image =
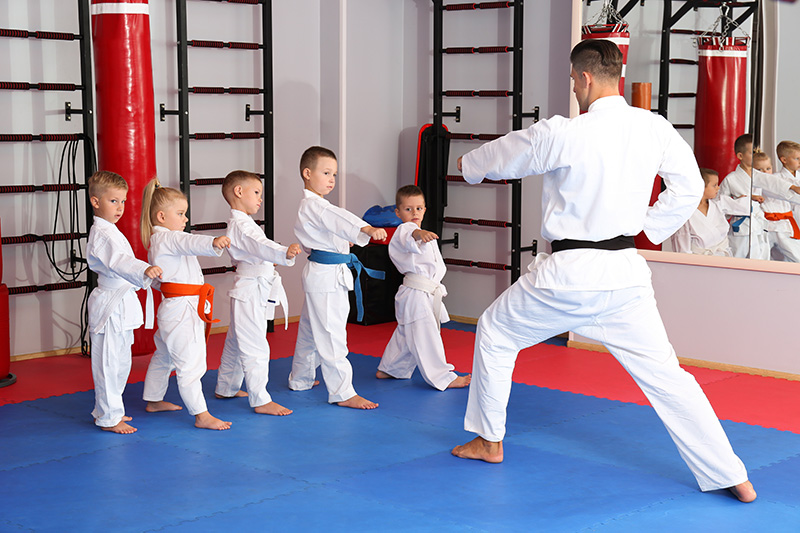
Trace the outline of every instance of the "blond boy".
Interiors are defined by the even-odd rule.
[[[92,374],[95,387],[95,405],[92,414],[96,425],[104,430],[121,434],[133,433],[138,430],[127,423],[132,417],[126,417],[122,396],[131,369],[131,346],[133,342],[133,331],[144,323],[141,305],[135,293],[138,288],[150,288],[151,280],[161,275],[162,270],[136,258],[128,241],[116,226],[124,212],[128,189],[126,181],[120,175],[107,171],[98,171],[88,179],[90,203],[93,209],[94,217],[87,244],[87,260],[89,268],[96,273],[98,286],[92,291],[88,300]]]

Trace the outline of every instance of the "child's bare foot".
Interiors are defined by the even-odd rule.
[[[248,393],[245,391],[240,390],[233,396],[223,396],[215,393],[215,397],[218,399],[228,399],[240,397],[247,397]]]
[[[294,411],[280,405],[273,401],[263,405],[255,407],[254,411],[259,414],[265,414],[279,416],[285,416],[290,414]]]
[[[156,402],[148,402],[146,408],[145,407],[146,412],[150,412],[153,413],[157,412],[174,411],[182,410],[183,407],[170,402],[162,401]]]
[[[377,408],[379,404],[368,400],[358,395],[352,397],[347,400],[340,402],[336,402],[340,406],[347,407],[357,409],[372,409]]]
[[[480,460],[491,463],[501,463],[503,460],[503,450],[502,441],[496,442],[491,442],[479,436],[471,441],[463,445],[456,446],[451,452],[454,456],[462,458]]]
[[[136,432],[138,429],[126,423],[126,421],[122,420],[116,425],[112,427],[101,427],[102,430],[116,433],[121,434],[131,434]]]
[[[393,379],[393,376],[390,375],[382,371],[378,370],[376,373],[376,378],[381,379]]]
[[[203,429],[222,430],[226,430],[231,428],[231,422],[223,421],[213,416],[207,411],[194,416],[196,419],[195,426]]]
[[[752,483],[750,481],[746,481],[740,484],[729,488],[729,489],[740,501],[745,503],[749,503],[755,500],[757,496],[756,492],[753,487]]]
[[[450,389],[451,388],[463,388],[468,386],[471,382],[471,376],[472,375],[468,374],[463,376],[459,376],[449,384],[446,388]]]

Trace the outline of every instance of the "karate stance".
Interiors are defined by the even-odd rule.
[[[294,266],[296,256],[301,250],[299,244],[292,244],[288,247],[280,245],[267,238],[252,217],[261,207],[263,186],[260,178],[254,173],[239,170],[228,173],[222,184],[222,194],[232,209],[226,234],[230,239],[229,253],[237,267],[233,289],[228,292],[230,299],[230,325],[227,333],[219,367],[216,388],[216,398],[226,398],[248,396],[249,403],[256,413],[282,416],[292,414],[291,410],[273,401],[267,389],[269,371],[270,349],[267,338],[268,321],[274,318],[275,308],[279,303],[284,309],[284,315],[288,317],[287,297],[279,275],[275,270],[274,263],[286,266]],[[247,393],[240,390],[244,379],[247,385]]]
[[[93,224],[90,230],[86,249],[88,266],[97,276],[97,287],[92,291],[88,301],[92,375],[95,388],[95,404],[92,414],[98,427],[104,430],[121,434],[132,434],[138,430],[127,423],[132,417],[126,416],[122,396],[131,370],[131,348],[134,330],[144,324],[141,305],[135,293],[138,288],[149,288],[153,279],[161,275],[161,269],[136,258],[129,242],[116,226],[124,212],[129,187],[120,175],[108,171],[98,171],[88,179],[90,201],[94,213]],[[150,302],[153,294],[147,293]]]
[[[150,361],[145,379],[143,397],[147,403],[146,412],[177,411],[182,407],[164,400],[171,371],[175,370],[180,395],[190,414],[195,417],[195,426],[203,429],[228,430],[232,423],[218,419],[209,413],[202,390],[201,379],[206,371],[206,342],[208,330],[204,325],[210,326],[213,300],[213,287],[205,283],[197,255],[218,257],[231,241],[227,236],[213,237],[186,233],[188,202],[182,192],[172,188],[162,187],[155,178],[145,188],[143,195],[141,229],[143,243],[149,248],[148,257],[151,262],[157,262],[163,270],[160,289],[164,298],[159,306],[157,314],[158,329],[154,337],[156,350]]]
[[[289,382],[290,390],[301,391],[311,389],[316,383],[316,368],[320,365],[328,392],[328,401],[346,407],[361,409],[375,409],[378,404],[357,395],[352,383],[352,367],[347,359],[348,354],[346,325],[350,307],[347,291],[354,289],[353,276],[349,267],[355,257],[349,254],[351,242],[364,247],[372,237],[382,241],[386,236],[385,229],[373,227],[346,210],[333,205],[323,198],[335,188],[338,165],[335,155],[331,150],[321,147],[311,147],[301,156],[300,171],[305,186],[295,225],[295,233],[303,249],[310,255],[302,276],[305,301],[301,314]]]
[[[417,366],[423,378],[429,385],[441,391],[450,388],[462,388],[469,385],[471,376],[458,376],[453,370],[454,366],[447,363],[440,331],[440,322],[450,321],[442,300],[447,291],[441,281],[447,270],[436,241],[438,237],[435,233],[419,228],[426,211],[424,195],[420,187],[409,185],[399,189],[396,195],[396,213],[402,222],[393,235],[388,247],[390,258],[400,273],[404,274],[404,280],[395,297],[395,311],[398,324],[384,352],[376,374],[379,379],[393,378],[409,379]]]
[[[581,110],[589,112],[572,119],[557,117],[540,122],[523,131],[515,131],[458,159],[466,181],[478,184],[484,177],[495,180],[543,174],[543,237],[551,242],[553,254],[539,254],[526,273],[483,313],[477,326],[472,379],[464,427],[479,436],[451,451],[457,457],[502,463],[506,413],[515,361],[520,350],[568,330],[601,341],[636,381],[658,414],[703,491],[727,488],[744,503],[757,498],[742,461],[735,455],[715,413],[695,379],[680,367],[656,307],[647,262],[633,249],[633,236],[644,230],[651,242],[661,243],[687,220],[702,198],[703,183],[691,149],[663,117],[627,105],[618,90],[622,59],[618,46],[607,40],[584,40],[571,53],[573,88]],[[667,187],[654,206],[647,208],[654,174],[661,175]]]

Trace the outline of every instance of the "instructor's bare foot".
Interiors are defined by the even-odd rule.
[[[376,370],[376,378],[381,379],[393,379],[393,376],[390,375],[382,371],[378,370],[377,372]]]
[[[729,489],[740,501],[745,503],[749,503],[755,500],[757,496],[756,492],[753,487],[752,483],[750,481],[746,481],[740,484],[729,488]]]
[[[138,429],[126,423],[126,421],[122,420],[116,425],[112,427],[101,427],[102,430],[116,433],[121,434],[131,434],[136,432]]]
[[[463,376],[459,376],[449,384],[446,388],[450,389],[451,388],[463,388],[469,386],[471,380],[471,376],[472,375],[468,374]]]
[[[503,460],[503,448],[502,441],[496,442],[491,442],[479,436],[471,441],[463,445],[456,446],[451,452],[454,456],[462,458],[480,460],[491,463],[501,463]]]
[[[235,395],[228,397],[230,396],[223,396],[215,393],[215,397],[218,399],[228,399],[240,397],[247,397],[249,394],[245,391],[239,390]]]
[[[340,402],[336,402],[340,406],[347,407],[357,409],[373,409],[378,408],[379,404],[368,400],[358,395],[352,397],[347,400]]]
[[[173,403],[164,401],[160,401],[156,402],[148,402],[145,410],[150,413],[170,411],[175,411],[182,410],[182,407]]]
[[[223,421],[213,416],[207,411],[194,416],[196,419],[195,426],[203,429],[222,430],[226,430],[231,428],[231,422]]]
[[[130,416],[125,415],[125,416],[122,417],[122,421],[127,422],[128,422],[134,419]]]
[[[255,407],[254,411],[259,414],[265,414],[279,416],[283,416],[291,414],[293,411],[273,401],[263,405]]]

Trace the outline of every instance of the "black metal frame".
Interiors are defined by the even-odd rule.
[[[207,41],[190,41],[187,34],[187,0],[176,0],[176,18],[178,42],[177,64],[179,93],[177,110],[169,110],[161,103],[161,121],[168,115],[177,115],[179,127],[179,146],[180,188],[191,204],[191,186],[204,184],[190,178],[191,169],[190,160],[190,141],[194,139],[248,139],[259,138],[263,139],[264,172],[262,176],[264,184],[263,198],[265,209],[265,216],[263,222],[265,234],[270,239],[274,238],[274,219],[272,207],[274,206],[274,138],[273,91],[272,0],[259,0],[242,3],[248,5],[260,5],[262,14],[262,43],[222,43]],[[256,92],[262,94],[263,109],[254,111],[250,109],[250,105],[246,104],[245,115],[247,122],[251,115],[263,115],[263,132],[258,132],[205,134],[201,133],[189,133],[189,92],[198,92],[188,86],[188,49],[190,45],[201,46],[201,43],[213,43],[215,48],[224,48],[254,50],[261,50],[263,66],[263,87]],[[200,226],[191,224],[191,213],[189,209],[187,230],[200,229]],[[234,92],[227,89],[213,92],[217,94]]]
[[[443,92],[442,67],[444,51],[443,44],[443,15],[446,10],[443,0],[432,0],[434,6],[433,11],[433,129],[436,141],[436,161],[437,181],[443,183],[438,197],[427,197],[427,203],[431,216],[435,221],[434,230],[441,235],[442,227],[445,221],[444,210],[447,204],[446,186],[448,181],[459,181],[442,170],[446,162],[442,161],[446,139],[489,140],[501,136],[492,134],[450,134],[444,132],[442,122],[443,117],[455,117],[456,123],[460,121],[461,107],[456,107],[456,112],[443,112]],[[481,92],[488,94],[475,94],[471,96],[510,96],[512,100],[512,130],[522,129],[522,119],[528,117],[538,121],[538,107],[531,113],[523,112],[523,56],[524,0],[517,0],[510,2],[488,2],[470,5],[459,5],[460,9],[491,9],[507,7],[513,9],[513,47],[489,47],[493,53],[499,50],[512,53],[512,91],[472,91],[476,93]],[[536,243],[526,247],[521,246],[522,206],[522,184],[520,179],[501,182],[511,186],[511,222],[499,224],[478,224],[501,228],[511,228],[511,265],[457,259],[445,260],[449,264],[511,271],[511,283],[518,279],[521,273],[521,252],[526,251],[536,252]],[[481,49],[471,49],[473,53]],[[432,188],[438,192],[440,187]],[[448,240],[441,244],[453,242]]]

